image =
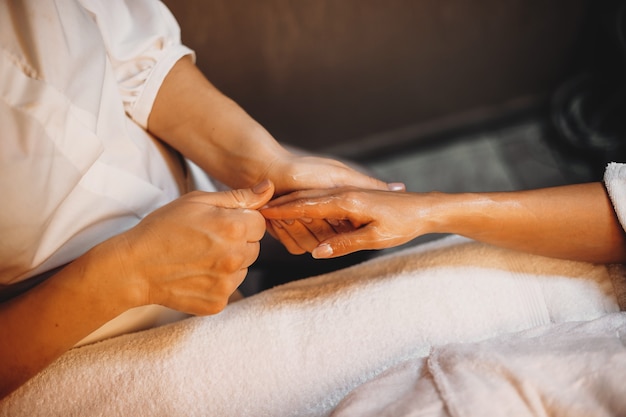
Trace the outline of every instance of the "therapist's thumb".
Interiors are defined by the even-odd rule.
[[[274,194],[274,185],[270,180],[266,179],[250,188],[244,189],[235,189],[217,193],[213,196],[216,198],[212,203],[216,205],[225,208],[237,208],[257,210],[267,204]]]

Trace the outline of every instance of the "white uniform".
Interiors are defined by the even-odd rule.
[[[0,2],[0,174],[0,289],[70,262],[96,244],[133,226],[148,213],[178,197],[181,193],[180,176],[173,167],[180,160],[156,141],[146,130],[148,117],[161,82],[178,59],[194,52],[181,44],[178,24],[162,2],[147,0],[118,1],[108,0],[4,1]]]

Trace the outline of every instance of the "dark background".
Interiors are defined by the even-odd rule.
[[[442,131],[479,124],[541,107],[559,84],[577,71],[589,48],[588,21],[593,14],[592,2],[583,0],[222,0],[166,0],[181,25],[183,41],[197,52],[197,64],[213,83],[242,106],[280,141],[313,150],[348,156],[357,156],[386,147],[424,140]]]

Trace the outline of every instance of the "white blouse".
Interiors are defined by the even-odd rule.
[[[193,52],[181,44],[178,23],[163,4],[152,0],[23,0],[18,2],[0,2],[0,200],[0,287],[20,281],[71,261],[99,242],[132,227],[145,215],[180,195],[181,189],[168,165],[169,152],[146,131],[147,119],[157,92],[165,76],[178,59]]]

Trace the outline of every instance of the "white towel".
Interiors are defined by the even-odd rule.
[[[604,183],[615,210],[618,218],[623,228],[626,230],[626,164],[618,163],[613,162],[607,165],[604,176]]]
[[[626,313],[613,313],[591,321],[553,324],[476,343],[457,344],[435,347],[429,357],[405,362],[358,388],[347,396],[333,413],[332,417],[472,417],[476,416],[487,417],[513,416],[518,417],[610,417],[626,415],[626,398],[623,378],[626,371]]]
[[[0,416],[202,416],[239,417],[326,416],[350,390],[404,360],[426,356],[432,346],[455,342],[476,341],[553,322],[593,319],[618,310],[606,267],[551,259],[503,250],[454,237],[386,256],[337,272],[286,284],[233,304],[216,316],[195,318],[73,349],[36,377],[0,403]]]

